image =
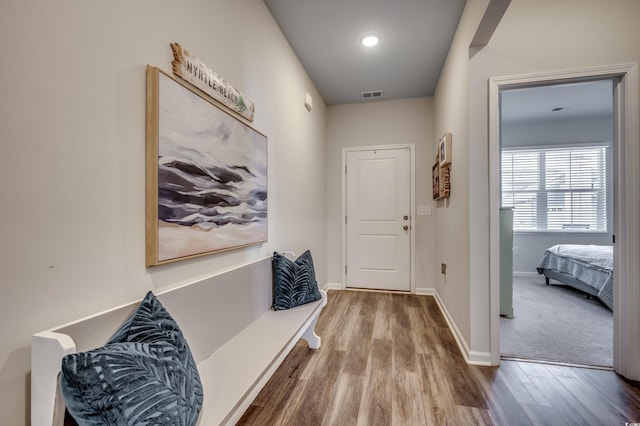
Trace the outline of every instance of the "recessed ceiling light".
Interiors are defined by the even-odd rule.
[[[380,36],[376,34],[368,33],[370,34],[366,34],[361,37],[361,42],[363,46],[368,47],[372,47],[378,44],[380,40]]]

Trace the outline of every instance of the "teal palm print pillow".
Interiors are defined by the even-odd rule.
[[[285,310],[297,306],[319,300],[322,297],[318,288],[315,273],[312,256],[308,249],[297,259],[293,261],[278,253],[274,252],[272,260],[274,277],[274,310]]]
[[[61,388],[69,412],[80,425],[195,425],[202,405],[203,398],[202,387],[196,365],[186,341],[178,325],[150,291],[138,308],[118,330],[105,346],[90,351],[67,355],[62,360]]]

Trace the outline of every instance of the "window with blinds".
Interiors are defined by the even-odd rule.
[[[503,149],[501,158],[502,207],[513,207],[514,215],[513,231],[562,231],[607,232],[607,193],[606,146],[593,146],[534,149]]]

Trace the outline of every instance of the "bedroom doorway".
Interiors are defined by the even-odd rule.
[[[501,285],[501,304],[505,305],[505,292],[510,291],[511,311],[501,312],[500,327],[501,338],[500,351],[502,357],[613,368],[613,298],[612,287],[613,189],[615,138],[614,80],[609,78],[586,81],[556,82],[500,90],[500,206],[511,210],[508,238],[501,234],[501,244],[510,244],[503,252],[512,257],[499,260],[503,269],[511,262],[511,283],[503,278]],[[595,248],[597,253],[605,252],[605,259],[592,269],[587,268],[594,254],[574,264],[566,264],[588,248]],[[558,271],[571,271],[583,281],[564,273],[553,274],[550,283],[545,276]],[[543,258],[548,264],[544,276],[540,274]],[[601,272],[602,262],[608,263],[609,271]]]
[[[521,87],[532,87],[544,85],[610,79],[614,80],[614,118],[615,122],[614,137],[615,155],[613,161],[615,165],[613,200],[613,230],[616,237],[614,246],[613,337],[613,368],[619,374],[633,380],[640,378],[640,347],[636,338],[640,333],[640,321],[637,321],[640,302],[640,288],[637,284],[640,273],[640,224],[640,188],[637,184],[640,180],[640,111],[638,62],[579,69],[489,78],[489,253],[498,253],[500,248],[499,238],[500,172],[500,120],[499,93],[506,89]],[[500,257],[490,256],[489,263],[490,293],[489,302],[490,356],[492,365],[500,365]]]

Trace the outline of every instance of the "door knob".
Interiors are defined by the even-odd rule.
[[[409,226],[408,225],[404,225],[403,228],[405,231],[409,229]]]

